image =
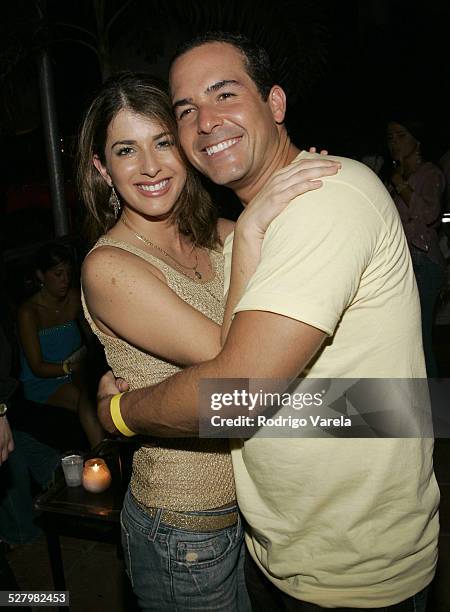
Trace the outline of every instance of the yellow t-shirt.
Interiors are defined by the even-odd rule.
[[[437,553],[439,490],[432,470],[432,439],[282,439],[256,438],[245,441],[232,440],[232,457],[239,505],[250,527],[246,539],[250,553],[266,576],[279,588],[294,597],[326,607],[382,607],[402,601],[424,588],[434,576]],[[368,168],[350,159],[338,158],[343,167],[336,176],[324,178],[322,189],[301,196],[271,223],[265,236],[260,263],[235,311],[260,310],[278,313],[319,328],[331,337],[307,374],[316,378],[425,378],[420,321],[420,307],[408,248],[396,208],[381,182]],[[228,288],[232,242],[231,238],[225,243],[226,284]],[[315,156],[302,152],[298,159]]]

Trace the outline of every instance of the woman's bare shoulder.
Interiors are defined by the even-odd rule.
[[[108,245],[102,245],[90,252],[86,257],[83,263],[81,271],[81,276],[84,287],[93,284],[102,286],[106,283],[123,283],[134,282],[142,277],[149,278],[149,273],[161,280],[165,280],[163,274],[154,266],[144,259],[126,250]]]
[[[120,271],[123,266],[132,267],[138,264],[140,259],[128,251],[109,245],[101,245],[92,250],[86,257],[82,265],[81,273],[84,280],[89,275],[107,272]]]

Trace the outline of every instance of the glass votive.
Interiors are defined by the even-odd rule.
[[[80,486],[82,482],[83,463],[83,459],[82,455],[74,451],[68,451],[63,455],[61,459],[61,463],[65,479],[67,486],[71,487]]]
[[[104,491],[111,485],[111,474],[108,467],[103,459],[99,458],[93,458],[85,462],[82,475],[82,483],[84,488],[88,491],[95,493],[99,493]]]

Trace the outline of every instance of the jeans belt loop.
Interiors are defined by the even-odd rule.
[[[155,508],[155,513],[153,516],[154,520],[152,524],[152,528],[150,533],[148,536],[148,540],[152,542],[154,542],[156,539],[160,524],[162,519],[161,518],[163,513],[163,509],[159,508]]]

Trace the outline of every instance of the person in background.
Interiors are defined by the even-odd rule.
[[[19,586],[6,558],[6,547],[3,542],[0,541],[0,591],[19,591]],[[14,451],[14,443],[11,431],[6,414],[0,415],[0,472],[2,469],[2,465],[7,461],[9,454]],[[12,610],[12,608],[4,608],[7,610]],[[1,408],[2,412],[5,409]]]
[[[14,351],[5,331],[12,327],[4,309],[0,307],[0,466],[5,463],[0,472],[0,540],[12,546],[31,542],[43,532],[35,523],[36,513],[33,506],[31,479],[42,489],[46,488],[51,481],[55,470],[59,464],[60,456],[56,450],[40,442],[27,432],[19,429],[15,418],[20,400],[17,391],[19,385],[13,374],[13,359]],[[6,302],[6,296],[0,288],[0,296],[2,303]]]
[[[69,249],[59,244],[50,244],[41,248],[36,255],[36,274],[41,288],[20,306],[18,314],[18,325],[21,348],[21,376],[25,398],[33,402],[59,407],[78,414],[81,424],[92,448],[103,439],[103,431],[96,416],[94,403],[90,398],[89,392],[83,376],[83,366],[82,362],[83,344],[80,331],[81,304],[79,291],[71,286],[72,266]]]
[[[442,201],[445,188],[445,179],[441,170],[431,162],[422,158],[421,143],[423,128],[420,123],[401,119],[389,121],[387,128],[387,141],[393,164],[392,172],[387,185],[399,212],[410,250],[421,303],[422,333],[427,373],[428,377],[439,376],[433,351],[432,336],[435,308],[444,278],[445,263],[439,247],[438,229],[440,224]]]
[[[450,150],[448,150],[439,158],[439,165],[445,177],[446,184],[444,197],[443,212],[450,213]]]

